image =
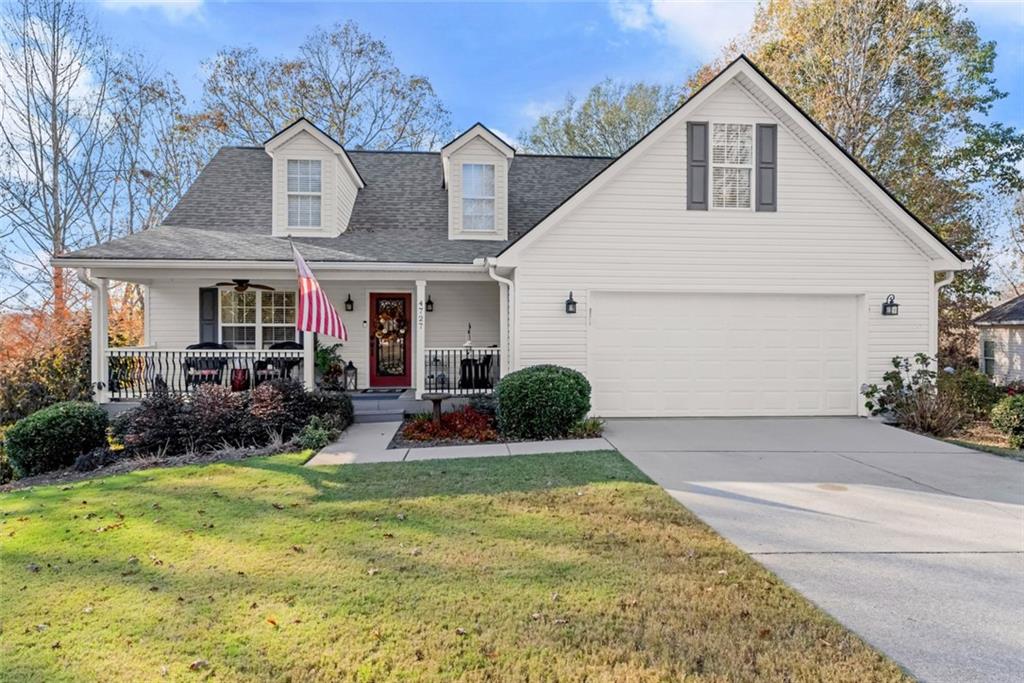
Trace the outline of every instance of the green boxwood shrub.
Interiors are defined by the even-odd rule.
[[[994,428],[1006,435],[1011,448],[1024,449],[1024,394],[1017,394],[1005,398],[995,405],[991,412],[990,419]]]
[[[580,372],[568,368],[551,365],[536,365],[514,372],[501,379],[496,389],[498,427],[502,436],[509,438],[532,439],[558,438],[566,436],[574,425],[584,418],[590,409],[591,386]]]
[[[352,424],[354,414],[352,399],[347,393],[339,391],[317,390],[308,394],[309,408],[311,415],[318,417],[333,429],[340,431],[345,429]]]
[[[973,419],[983,419],[988,415],[994,405],[1005,395],[1005,391],[994,385],[985,374],[973,368],[961,368],[952,373],[943,372],[938,375],[937,383],[939,392],[946,395],[953,401],[960,405],[965,412]]]
[[[4,436],[6,452],[16,477],[24,477],[51,471],[72,465],[78,456],[106,444],[108,419],[104,410],[95,403],[74,401],[58,403],[38,411],[20,420],[7,430]]]

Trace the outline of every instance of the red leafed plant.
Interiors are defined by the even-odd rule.
[[[498,435],[494,425],[494,417],[468,406],[442,414],[440,424],[435,423],[431,415],[424,415],[411,419],[402,430],[404,438],[413,441],[455,440],[478,441],[495,441]]]

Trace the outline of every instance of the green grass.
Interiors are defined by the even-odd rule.
[[[600,681],[906,680],[901,671],[689,514],[616,452],[304,468],[302,454],[203,466],[155,470],[0,495],[0,681],[377,681],[381,680]],[[188,668],[203,659],[201,671]]]

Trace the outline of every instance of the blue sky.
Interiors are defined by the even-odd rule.
[[[121,46],[132,46],[150,57],[160,69],[174,74],[190,98],[198,98],[201,86],[200,64],[223,46],[256,46],[266,55],[291,55],[311,28],[351,19],[389,45],[401,70],[426,75],[452,114],[454,127],[461,130],[478,120],[513,139],[539,115],[561,103],[569,90],[581,94],[602,78],[680,83],[695,67],[718,52],[719,46],[748,26],[755,3],[737,0],[656,2],[470,3],[344,3],[250,2],[222,3],[199,0],[99,0],[93,10],[104,31]],[[1011,94],[995,108],[994,118],[1024,129],[1024,0],[996,0],[965,3],[983,38],[998,41],[997,78],[999,87]]]

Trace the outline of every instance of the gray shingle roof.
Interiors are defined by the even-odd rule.
[[[994,307],[988,311],[974,319],[973,324],[991,325],[1012,324],[1020,325],[1024,323],[1024,294]]]
[[[347,231],[336,238],[296,238],[307,261],[361,261],[427,263],[470,263],[474,258],[493,256],[532,227],[613,161],[609,158],[516,155],[509,170],[509,241],[448,240],[447,193],[442,186],[442,167],[439,153],[349,151],[349,155],[367,185],[358,195]],[[271,237],[272,159],[259,147],[225,147],[217,153],[164,222],[163,227],[74,252],[63,258],[259,260],[290,260],[287,240]]]

